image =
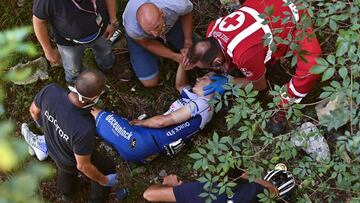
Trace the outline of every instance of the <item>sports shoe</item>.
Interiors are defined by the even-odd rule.
[[[266,126],[267,131],[271,133],[276,136],[282,134],[284,131],[287,125],[286,113],[283,111],[279,111],[275,113],[274,113],[273,117],[272,115]]]
[[[109,70],[105,71],[106,74],[111,75],[115,77],[120,81],[125,82],[129,82],[131,79],[133,75],[131,70],[130,67],[130,61],[128,60],[126,55],[122,54],[117,56],[116,61],[112,68]]]
[[[30,130],[27,124],[25,123],[24,122],[21,126],[21,134],[24,136],[25,140],[29,146],[29,153],[32,154],[34,153],[39,160],[41,161],[45,159],[48,155],[48,152],[45,140],[45,137],[42,135],[37,135],[30,131]]]

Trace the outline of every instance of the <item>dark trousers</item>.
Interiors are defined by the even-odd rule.
[[[73,196],[76,191],[78,183],[78,178],[77,173],[70,173],[66,171],[62,170],[58,168],[57,173],[57,181],[60,191],[65,197],[70,198]],[[97,151],[91,155],[91,162],[99,171],[105,175],[112,174],[116,172],[115,164],[114,164],[113,160]],[[96,203],[105,202],[107,198],[108,194],[110,190],[110,187],[105,187],[91,180],[91,187],[89,199],[89,202]]]

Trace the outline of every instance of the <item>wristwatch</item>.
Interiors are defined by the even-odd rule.
[[[113,28],[117,29],[119,26],[119,22],[116,18],[115,20],[110,21],[110,23],[109,23]]]

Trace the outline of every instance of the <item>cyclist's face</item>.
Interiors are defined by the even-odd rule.
[[[208,85],[212,82],[209,76],[205,75],[205,76],[197,78],[196,81],[196,82],[193,88],[192,87],[193,92],[199,96],[204,96],[204,93],[203,88]]]

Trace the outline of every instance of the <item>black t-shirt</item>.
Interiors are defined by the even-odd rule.
[[[90,155],[93,150],[96,133],[95,123],[94,119],[89,110],[80,108],[72,104],[68,98],[68,92],[55,84],[49,84],[38,93],[35,98],[35,104],[41,111],[41,122],[44,128],[45,139],[48,148],[49,154],[59,167],[64,170],[70,172],[76,172],[76,162],[74,154],[83,155]]]
[[[97,33],[100,27],[96,24],[96,14],[87,12],[79,9],[72,0],[34,0],[33,9],[33,14],[40,19],[49,21],[52,27],[55,40],[57,44],[68,46],[72,46],[76,45],[75,43],[70,41],[64,38],[77,39],[81,39],[89,36],[93,34]],[[103,25],[102,30],[99,36],[104,32],[109,22],[109,19],[104,0],[96,0],[97,11],[102,17],[103,21]],[[91,12],[95,10],[91,0],[73,0],[77,2],[80,7]]]

